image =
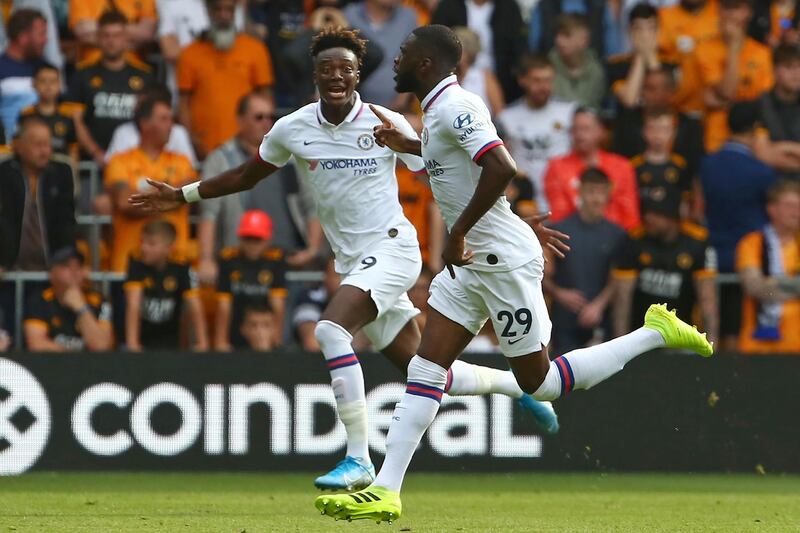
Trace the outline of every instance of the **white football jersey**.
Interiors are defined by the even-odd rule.
[[[336,257],[336,271],[343,274],[351,271],[371,245],[383,239],[395,239],[399,242],[417,244],[416,230],[404,215],[398,197],[398,187],[395,171],[396,159],[398,155],[412,171],[420,171],[424,166],[420,157],[408,154],[397,154],[388,148],[378,146],[373,140],[373,127],[381,122],[356,93],[356,102],[352,110],[341,124],[333,125],[324,118],[319,103],[309,104],[278,120],[264,137],[259,148],[259,158],[275,166],[283,166],[294,156],[298,173],[312,191],[321,225]],[[407,136],[417,137],[413,129],[403,116],[387,109],[378,107]]]
[[[503,144],[491,120],[489,110],[479,97],[460,87],[454,75],[441,81],[422,101],[424,129],[422,135],[422,153],[434,196],[449,230],[453,226],[473,196],[482,171],[476,162],[489,150]],[[475,252],[474,263],[466,268],[487,271],[508,271],[525,264],[542,254],[542,249],[532,229],[513,212],[505,196],[501,196],[485,215],[473,226],[466,236],[466,249]]]
[[[567,154],[571,148],[570,131],[574,112],[576,107],[574,103],[557,101],[552,99],[540,109],[531,108],[523,98],[502,111],[498,117],[498,123],[502,131],[504,140],[520,171],[528,176],[534,188],[538,209],[542,212],[549,210],[544,190],[543,177],[550,159]]]

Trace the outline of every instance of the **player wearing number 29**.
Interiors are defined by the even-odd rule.
[[[408,364],[406,392],[394,411],[386,442],[388,454],[373,484],[358,493],[317,497],[316,509],[334,518],[392,520],[402,513],[399,489],[416,447],[438,411],[448,372],[464,347],[489,318],[500,335],[500,345],[521,388],[541,401],[554,400],[576,389],[587,389],[621,370],[626,363],[639,354],[660,347],[687,348],[709,357],[713,351],[705,336],[667,311],[665,306],[655,305],[648,310],[643,328],[606,343],[568,353],[550,361],[546,350],[552,328],[542,296],[543,259],[541,247],[530,227],[514,215],[502,193],[516,172],[515,164],[498,137],[487,108],[479,98],[461,88],[453,74],[462,52],[457,36],[446,26],[434,25],[416,28],[401,47],[395,66],[397,92],[414,92],[422,104],[424,128],[421,141],[406,134],[390,117],[382,117],[382,124],[374,129],[376,142],[400,152],[422,155],[429,174],[432,190],[450,232],[443,255],[446,268],[432,281],[428,316],[419,351]]]
[[[365,43],[355,31],[339,30],[324,31],[313,40],[314,76],[320,99],[277,121],[263,140],[256,159],[218,176],[177,189],[151,180],[152,190],[131,196],[130,203],[154,210],[166,210],[183,203],[230,194],[251,188],[294,156],[298,170],[313,191],[322,227],[336,255],[336,269],[343,279],[317,324],[314,332],[329,369],[339,417],[347,430],[347,456],[331,471],[314,482],[322,489],[356,489],[366,487],[374,478],[374,468],[369,457],[367,418],[363,374],[351,345],[354,334],[363,329],[376,348],[404,372],[419,346],[420,334],[414,318],[418,313],[406,294],[418,278],[422,263],[415,229],[404,216],[399,201],[395,168],[397,153],[373,141],[373,128],[379,121],[374,112],[388,116],[405,137],[416,138],[416,134],[402,115],[362,103],[356,90]],[[537,402],[523,393],[510,372],[461,363],[454,366],[441,388],[454,395],[502,393],[519,399],[545,431],[556,432],[558,425],[552,406]],[[399,155],[411,170],[421,170],[424,162],[416,155]]]

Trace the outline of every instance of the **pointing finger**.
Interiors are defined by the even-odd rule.
[[[390,128],[394,126],[391,121],[372,104],[369,104],[369,107],[376,116],[382,122],[385,127]]]

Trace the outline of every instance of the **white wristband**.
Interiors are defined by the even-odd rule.
[[[181,189],[184,198],[187,203],[194,203],[199,202],[202,198],[199,192],[200,181],[197,181],[184,186]]]

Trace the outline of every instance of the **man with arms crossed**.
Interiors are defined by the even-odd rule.
[[[392,521],[401,515],[400,491],[405,472],[422,437],[436,415],[447,382],[448,372],[468,343],[490,317],[504,353],[521,388],[543,402],[558,399],[574,389],[587,389],[618,372],[635,356],[659,347],[684,348],[709,357],[713,350],[704,336],[660,305],[650,306],[643,327],[625,336],[588,348],[576,350],[550,361],[547,352],[551,329],[542,291],[543,265],[542,249],[531,228],[514,214],[502,193],[517,169],[493,126],[488,109],[478,97],[460,88],[454,74],[462,50],[456,35],[444,25],[417,27],[402,45],[395,64],[397,92],[414,92],[422,104],[424,127],[421,141],[406,134],[379,110],[372,108],[383,124],[375,127],[375,142],[402,152],[423,156],[432,188],[450,233],[442,256],[447,268],[432,281],[428,318],[418,354],[407,364],[407,390],[394,412],[386,441],[387,453],[381,469],[372,485],[357,493],[319,496],[314,504],[321,513],[337,519],[367,519]]]
[[[336,256],[336,269],[343,279],[316,326],[315,335],[329,368],[339,416],[347,431],[347,456],[330,473],[315,480],[317,488],[358,490],[374,480],[374,468],[369,457],[367,417],[363,375],[352,345],[353,335],[363,328],[375,347],[403,371],[416,352],[421,336],[414,317],[418,314],[405,293],[414,285],[422,265],[415,229],[402,214],[394,169],[397,155],[387,147],[377,145],[373,139],[373,127],[377,120],[355,90],[366,44],[354,31],[338,30],[323,31],[312,43],[311,52],[315,64],[314,77],[321,99],[279,120],[264,138],[256,158],[235,169],[179,189],[151,180],[152,190],[131,196],[131,204],[154,210],[167,210],[182,204],[230,194],[249,189],[287,163],[293,154],[298,171],[314,193],[323,230]],[[534,401],[519,388],[511,372],[460,363],[452,367],[447,390],[452,395],[499,393],[518,398],[546,432],[557,432],[557,420],[550,404]],[[379,107],[409,138],[417,135],[401,115]],[[404,154],[399,156],[414,171],[424,167],[419,157]]]

